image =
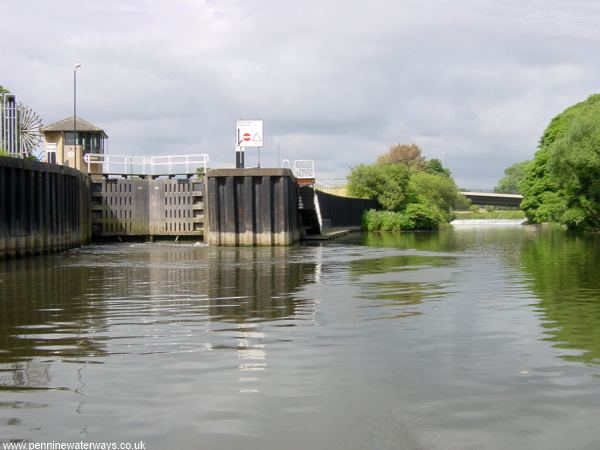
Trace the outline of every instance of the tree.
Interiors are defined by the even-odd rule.
[[[408,187],[410,176],[410,171],[408,167],[402,164],[370,165],[361,164],[352,169],[348,179],[348,191],[351,195],[362,198],[372,198],[377,200],[386,210],[398,211],[405,207],[408,199]]]
[[[380,165],[391,164],[403,164],[408,166],[413,169],[420,170],[424,170],[426,163],[426,159],[422,156],[422,152],[419,146],[413,143],[414,144],[398,144],[392,145],[388,151],[378,157],[376,164]]]
[[[591,96],[585,101],[572,106],[554,118],[544,132],[533,162],[527,167],[525,175],[519,186],[524,198],[521,205],[530,221],[536,223],[548,221],[554,221],[564,224],[573,229],[600,229],[600,183],[596,180],[600,169],[600,125],[597,120],[600,115],[600,93]]]
[[[425,167],[425,172],[436,175],[441,175],[446,177],[450,177],[451,173],[449,169],[445,168],[440,160],[436,158],[431,158],[433,159],[428,160]]]
[[[516,163],[507,168],[504,172],[505,176],[499,180],[498,184],[494,190],[495,192],[502,193],[518,194],[520,191],[518,185],[523,178],[531,161],[529,160]]]
[[[573,121],[565,134],[556,140],[550,148],[549,170],[563,194],[565,201],[561,217],[561,222],[571,228],[587,229],[596,230],[600,229],[600,154],[600,102],[588,105]]]
[[[449,219],[452,210],[465,205],[468,201],[459,192],[452,178],[442,175],[423,172],[416,172],[411,175],[409,186],[410,194],[409,203],[431,204],[445,214],[446,218]]]

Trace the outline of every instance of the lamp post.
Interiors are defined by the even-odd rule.
[[[74,67],[73,72],[73,103],[74,117],[73,121],[74,129],[73,131],[74,135],[74,152],[76,158],[77,142],[77,138],[76,111],[76,77],[77,69],[82,66],[80,63],[76,63]]]

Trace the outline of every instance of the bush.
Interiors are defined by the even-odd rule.
[[[444,216],[435,206],[422,204],[409,204],[403,212],[369,210],[364,213],[362,219],[362,225],[364,230],[369,231],[406,231],[429,230],[435,230],[439,229],[440,225],[445,222]]]
[[[348,178],[348,190],[350,195],[362,198],[369,198],[376,199],[386,210],[397,211],[403,209],[407,203],[408,195],[408,186],[410,175],[410,171],[407,166],[400,164],[372,165],[363,165],[353,168]]]
[[[445,217],[439,210],[437,207],[431,205],[421,204],[409,204],[404,212],[406,224],[408,226],[413,230],[437,230],[442,223],[445,222]]]

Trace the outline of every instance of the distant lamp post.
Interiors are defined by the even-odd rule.
[[[74,65],[73,74],[73,97],[74,121],[73,123],[74,127],[73,131],[74,135],[74,151],[76,154],[77,141],[77,137],[76,112],[76,77],[77,69],[83,65],[79,63],[78,63]]]

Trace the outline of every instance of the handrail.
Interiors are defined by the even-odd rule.
[[[137,174],[160,175],[166,175],[189,174],[192,170],[202,167],[204,173],[206,173],[209,160],[209,156],[205,154],[175,155],[153,156],[154,157],[89,153],[84,156],[84,160],[88,166],[88,172],[91,172],[91,165],[101,165],[104,173],[111,173],[132,174],[133,166],[141,166]],[[167,171],[159,174],[156,170],[157,167],[167,167]],[[121,170],[110,170],[110,166],[123,166]],[[176,168],[185,165],[185,172],[178,172]]]
[[[141,173],[145,173],[146,169],[146,158],[142,156],[107,154],[89,153],[84,155],[84,161],[88,166],[88,173],[91,172],[91,165],[102,165],[103,173],[111,173],[110,166],[123,166],[122,170],[115,170],[112,172],[116,173],[133,174],[133,165],[138,165],[142,167]]]
[[[192,165],[197,168],[199,166],[203,168],[203,172],[206,173],[209,157],[207,154],[192,154],[188,155],[168,155],[154,156],[149,159],[149,163],[152,174],[155,174],[155,167],[159,167],[164,166],[168,167],[168,174],[173,174],[173,166],[178,166],[185,165],[186,169],[185,174],[190,173],[190,166]]]
[[[314,160],[295,160],[293,166],[293,172],[296,178],[303,179],[315,179],[315,169]]]

